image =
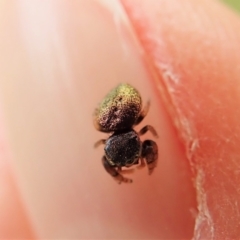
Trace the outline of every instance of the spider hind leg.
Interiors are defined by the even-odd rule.
[[[137,125],[144,119],[148,112],[150,107],[150,101],[148,101],[144,108],[143,108],[134,125]]]

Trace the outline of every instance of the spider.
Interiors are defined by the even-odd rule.
[[[111,91],[106,96],[95,111],[94,116],[94,125],[97,130],[107,133],[111,133],[108,139],[102,139],[96,142],[94,146],[95,148],[102,144],[105,145],[104,149],[105,153],[102,159],[102,163],[106,171],[119,183],[123,182],[128,183],[132,182],[132,180],[123,176],[123,172],[122,167],[130,167],[139,163],[139,168],[143,167],[147,164],[149,174],[152,173],[157,164],[158,154],[158,146],[154,141],[150,140],[141,141],[139,137],[149,131],[156,137],[158,137],[157,133],[151,125],[147,125],[137,132],[132,128],[139,124],[144,119],[148,112],[150,106],[150,102],[147,102],[146,106],[142,109],[142,101],[139,92],[132,86],[124,83],[119,85]]]

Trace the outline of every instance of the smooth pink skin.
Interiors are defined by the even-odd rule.
[[[238,88],[239,70],[233,67],[240,62],[234,48],[238,48],[238,20],[223,8],[213,4],[211,10],[205,11],[211,4],[185,1],[181,4],[176,1],[122,1],[128,16],[125,15],[122,6],[116,1],[96,1],[38,0],[32,1],[5,1],[0,8],[0,67],[0,87],[6,133],[11,161],[5,165],[5,169],[15,181],[15,185],[8,184],[9,179],[2,177],[9,189],[8,198],[15,198],[17,203],[4,202],[0,214],[7,208],[15,209],[18,221],[14,223],[8,215],[4,224],[0,224],[0,234],[7,228],[12,229],[12,233],[5,233],[4,238],[13,237],[19,238],[18,230],[21,221],[26,223],[22,228],[26,238],[32,238],[33,234],[39,238],[133,238],[178,239],[232,237],[239,236],[238,230],[229,224],[236,225],[239,221],[237,213],[239,200],[234,186],[238,186],[238,175],[230,182],[230,178],[237,169],[236,160],[238,153],[238,102],[226,97],[235,94],[235,100],[239,98]],[[144,102],[151,98],[151,109],[145,120],[137,129],[149,123],[155,127],[161,137],[157,141],[159,148],[159,164],[153,175],[149,178],[146,168],[128,176],[134,179],[134,184],[118,186],[103,169],[100,161],[104,148],[93,149],[94,141],[107,136],[96,131],[92,124],[92,113],[97,104],[111,88],[115,87],[119,82],[128,82],[135,86],[141,94]],[[224,27],[218,27],[222,42],[215,35],[213,30],[221,17],[225,15]],[[223,32],[231,28],[232,37],[225,41]],[[220,152],[228,160],[227,164],[217,162]],[[193,176],[190,170],[189,160],[194,171]],[[3,157],[2,162],[7,162],[9,158]],[[180,75],[181,85],[176,82]],[[223,117],[220,122],[218,118],[219,114]],[[145,137],[154,138],[148,133]],[[202,26],[202,20],[208,28]],[[193,37],[189,39],[189,31]],[[228,218],[230,212],[232,218]]]
[[[6,2],[5,8],[11,9],[5,14],[5,23],[1,25],[8,34],[1,37],[1,52],[0,63],[2,67],[1,85],[4,108],[4,113],[12,156],[11,162],[15,172],[15,176],[36,236],[42,238],[73,238],[77,239],[88,238],[121,238],[191,238],[194,224],[195,201],[189,166],[183,153],[183,149],[176,136],[175,131],[159,97],[156,93],[154,87],[150,82],[152,78],[148,72],[141,55],[141,48],[138,44],[120,5],[108,7],[95,1],[36,1],[20,0],[16,6]],[[107,135],[96,131],[93,126],[92,116],[94,109],[107,92],[121,82],[128,82],[135,86],[142,95],[144,104],[151,99],[151,109],[145,120],[137,129],[148,123],[153,125],[159,133],[160,138],[156,140],[159,146],[159,160],[158,167],[150,178],[146,168],[129,175],[134,180],[133,184],[119,186],[104,170],[101,163],[104,148],[94,149],[93,145],[98,139],[107,137]],[[150,133],[145,135],[149,138],[155,139]]]
[[[1,121],[0,130],[0,147],[1,151],[0,158],[0,216],[0,239],[26,239],[24,238],[33,239],[34,235],[30,226],[30,223],[26,213],[26,209],[23,207],[23,203],[16,185],[12,170],[9,161],[10,157],[9,154],[9,150],[7,147],[3,122],[2,116],[0,116],[0,123]]]

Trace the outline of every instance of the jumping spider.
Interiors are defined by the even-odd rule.
[[[103,100],[95,111],[94,116],[94,124],[97,130],[107,133],[112,133],[108,139],[102,139],[95,143],[95,148],[101,144],[105,144],[105,149],[104,147],[105,154],[102,158],[102,163],[106,171],[116,180],[120,183],[124,182],[128,183],[133,181],[132,180],[123,176],[120,172],[123,172],[122,167],[129,167],[133,165],[138,164],[140,159],[140,167],[145,166],[144,158],[147,164],[149,174],[151,174],[156,166],[158,157],[158,146],[154,141],[150,140],[141,141],[139,137],[149,131],[156,137],[158,137],[157,133],[153,127],[149,125],[147,125],[137,132],[132,128],[141,122],[147,114],[149,109],[150,104],[149,101],[143,110],[142,105],[141,97],[138,91],[128,84],[120,84],[109,93]]]

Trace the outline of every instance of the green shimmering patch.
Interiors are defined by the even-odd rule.
[[[131,128],[134,123],[139,115],[142,105],[141,97],[139,93],[135,88],[128,84],[120,84],[115,88],[111,91],[107,95],[100,104],[99,107],[96,111],[95,116],[95,120],[97,124],[99,129],[108,132],[119,130],[126,128]]]

